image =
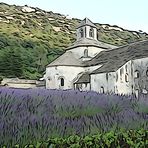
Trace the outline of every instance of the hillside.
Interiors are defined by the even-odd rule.
[[[16,77],[32,79],[36,79],[42,76],[42,74],[45,70],[45,66],[55,58],[63,53],[65,48],[69,46],[69,44],[75,41],[75,33],[76,27],[81,20],[74,18],[70,19],[63,15],[57,13],[53,13],[52,11],[47,12],[38,8],[35,8],[27,6],[22,6],[8,5],[0,2],[0,64],[1,62],[0,69],[0,75],[6,77]],[[130,31],[124,29],[117,26],[111,26],[107,24],[102,24],[96,23],[98,30],[98,39],[104,42],[119,46],[131,43],[137,41],[148,39],[148,34],[142,32]]]

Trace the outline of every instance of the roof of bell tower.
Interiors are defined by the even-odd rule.
[[[78,26],[77,28],[79,28],[83,26],[90,26],[96,28],[98,28],[86,17],[85,19],[81,21],[81,22]]]

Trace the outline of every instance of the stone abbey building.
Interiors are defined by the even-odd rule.
[[[46,72],[44,78],[46,81],[46,89],[78,89],[84,91],[96,91],[101,93],[105,93],[128,94],[126,95],[134,94],[138,95],[140,93],[146,94],[148,91],[148,41],[142,41],[119,47],[114,46],[97,40],[97,27],[86,17],[80,24],[77,28],[77,39],[71,46],[67,48],[65,53],[59,57],[49,64],[46,68]]]

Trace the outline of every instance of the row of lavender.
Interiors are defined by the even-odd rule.
[[[75,134],[82,136],[95,134],[112,130],[117,130],[122,128],[129,129],[139,129],[143,128],[147,130],[148,128],[148,96],[142,96],[138,99],[130,96],[125,96],[111,95],[99,94],[95,92],[82,92],[70,90],[65,91],[55,90],[33,89],[24,90],[22,89],[16,89],[0,88],[0,145],[6,145],[11,146],[18,143],[24,145],[30,143],[36,143],[36,141],[44,141],[51,137],[66,137]]]

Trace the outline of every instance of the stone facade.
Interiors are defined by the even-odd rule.
[[[77,76],[79,73],[84,71],[84,68],[83,67],[67,66],[55,66],[57,67],[53,67],[47,68],[46,72],[48,75],[46,77],[46,88],[55,89],[72,89],[74,86],[74,80]],[[62,79],[64,79],[64,85],[61,84]]]
[[[148,88],[148,58],[140,58],[142,59],[137,59],[129,61],[126,63],[115,72],[106,73],[94,74],[91,75],[91,90],[100,92],[109,93],[123,94],[130,95],[134,94],[138,95],[140,93],[147,94]],[[97,83],[98,82],[100,83]]]
[[[148,56],[147,58],[137,59],[132,61],[133,75],[134,73],[133,77],[133,81],[135,93],[139,93],[146,94],[148,93]]]

